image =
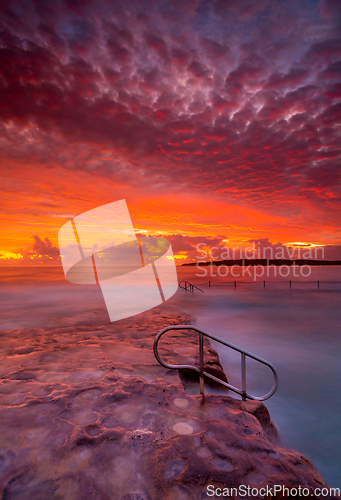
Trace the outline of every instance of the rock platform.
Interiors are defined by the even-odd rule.
[[[227,395],[206,394],[203,402],[201,395],[187,393],[177,371],[164,369],[154,358],[152,347],[156,333],[167,325],[188,323],[193,319],[174,310],[164,307],[112,324],[81,325],[44,329],[29,329],[0,333],[1,362],[0,367],[0,499],[5,500],[193,500],[207,499],[207,485],[226,487],[276,485],[314,489],[326,485],[312,463],[299,453],[282,448],[266,407],[260,402],[238,400]],[[168,361],[190,364],[198,362],[197,334],[173,332],[160,341],[160,354]],[[222,371],[217,355],[205,340],[206,364],[216,374]]]

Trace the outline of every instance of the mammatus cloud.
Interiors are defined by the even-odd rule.
[[[336,240],[340,238],[340,148],[339,131],[341,111],[341,39],[340,35],[341,3],[331,0],[317,2],[229,0],[152,2],[145,0],[117,2],[87,0],[79,5],[67,0],[52,4],[41,0],[22,3],[14,0],[2,6],[0,31],[1,85],[0,104],[0,153],[3,165],[14,164],[18,170],[49,170],[51,179],[61,167],[71,178],[77,172],[92,173],[97,178],[150,193],[208,193],[230,202],[247,203],[275,214],[313,221],[319,231],[323,227]]]

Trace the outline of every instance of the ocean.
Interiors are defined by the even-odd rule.
[[[203,276],[203,270],[191,267],[178,267],[178,281],[185,279],[201,287],[203,292],[195,290],[193,294],[180,290],[167,302],[167,306],[175,307],[196,317],[196,325],[221,338],[269,361],[276,367],[279,375],[279,387],[274,396],[265,403],[278,430],[283,446],[296,450],[311,459],[329,486],[341,488],[341,458],[339,452],[341,448],[341,365],[340,361],[341,345],[341,266],[312,267],[310,276],[293,276],[291,270],[289,276],[261,276],[255,281],[248,274],[241,276],[243,268],[236,268],[225,276],[217,276],[217,269],[212,265],[212,275]],[[33,267],[0,268],[0,329],[13,330],[32,328],[44,328],[67,325],[109,322],[102,295],[98,286],[74,285],[65,280],[61,267]],[[272,385],[272,375],[268,369],[252,361],[247,361],[247,388],[254,396],[266,393]],[[218,344],[214,344],[229,381],[235,385],[240,385],[240,356]],[[211,280],[211,289],[206,283]]]
[[[179,281],[185,279],[201,287],[204,293],[194,289],[194,293],[178,292],[168,303],[196,317],[196,325],[211,333],[268,361],[274,365],[279,375],[279,387],[275,394],[264,403],[277,427],[283,446],[296,450],[310,459],[330,486],[341,488],[341,417],[341,266],[311,266],[311,274],[307,276],[293,276],[293,270],[287,277],[276,276],[260,277],[255,281],[248,275],[242,276],[242,269],[235,268],[233,274],[241,276],[231,277],[230,273],[225,277],[215,276],[218,269],[212,266],[212,276],[208,267],[206,276],[202,276],[203,269],[183,267],[178,270]],[[252,395],[261,396],[271,389],[273,379],[270,369],[251,360],[247,360],[247,388]],[[240,355],[215,342],[214,347],[218,352],[220,360],[231,384],[241,387],[240,366]],[[211,280],[211,288],[200,284]]]

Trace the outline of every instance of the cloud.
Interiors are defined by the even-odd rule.
[[[0,256],[0,261],[1,265],[56,265],[60,264],[60,253],[58,248],[53,246],[50,240],[46,236],[43,240],[38,236],[34,234],[32,245],[28,248],[24,249],[20,249],[12,255],[7,256],[6,253]]]
[[[216,0],[214,3],[214,8],[216,12],[221,15],[226,15],[230,12],[234,12],[240,19],[249,19],[265,9],[269,2],[269,0],[260,0],[256,2],[253,0]]]
[[[322,17],[327,19],[332,18],[341,18],[341,6],[339,1],[337,0],[320,0],[319,4],[321,15]]]
[[[259,238],[246,240],[240,245],[230,245],[226,236],[222,235],[215,237],[204,235],[192,236],[184,234],[169,234],[164,236],[160,233],[154,235],[151,231],[150,237],[164,237],[171,242],[173,253],[178,265],[194,262],[203,261],[248,258],[285,259],[296,259],[300,258],[307,259],[341,260],[341,245],[319,245],[308,243],[296,242],[285,245],[281,242],[271,243],[268,238]],[[0,254],[0,265],[61,265],[59,249],[53,245],[47,236],[43,239],[34,234],[32,245],[28,248]],[[136,235],[147,237],[142,232]]]
[[[178,235],[167,235],[167,239],[171,242],[174,254],[179,263],[186,263],[202,261],[234,259],[247,258],[252,259],[256,258],[265,259],[287,259],[291,260],[298,259],[329,260],[341,260],[341,245],[319,245],[301,242],[295,242],[285,245],[281,242],[271,243],[268,238],[251,239],[244,241],[242,245],[234,246],[228,243],[228,239],[223,236],[215,238],[205,236],[197,237],[193,237],[186,235],[176,234]]]
[[[35,255],[40,256],[47,257],[53,260],[58,260],[60,255],[59,252],[58,248],[54,247],[49,239],[46,236],[43,241],[39,236],[35,235],[33,236],[34,242],[32,249],[32,253]]]
[[[341,41],[335,29],[334,17],[339,15],[339,3],[331,0],[320,1],[320,9],[311,9],[298,2],[239,1],[131,2],[86,1],[76,6],[72,3],[20,2],[12,1],[2,15],[0,50],[2,73],[0,79],[0,152],[4,165],[15,161],[23,169],[51,169],[51,180],[55,171],[90,172],[102,179],[140,189],[147,194],[180,191],[229,197],[227,202],[248,203],[277,214],[287,211],[303,216],[302,205],[318,212],[320,225],[323,218],[328,225],[331,204],[340,214],[341,202],[339,166],[340,79]]]

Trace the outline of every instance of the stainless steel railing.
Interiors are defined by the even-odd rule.
[[[179,285],[180,288],[186,291],[191,291],[189,292],[193,293],[194,288],[202,292],[203,292],[203,290],[189,282],[185,280],[184,280],[180,282]],[[184,284],[184,286],[181,285]]]
[[[278,386],[278,375],[273,365],[265,360],[225,341],[197,327],[190,325],[177,325],[164,328],[156,336],[153,347],[154,354],[158,362],[163,366],[169,369],[190,369],[200,373],[200,393],[204,395],[204,376],[226,387],[241,396],[243,400],[247,399],[263,401],[270,398],[275,392]],[[223,345],[241,353],[242,389],[239,389],[224,381],[204,371],[204,344],[203,339],[205,336]],[[180,329],[193,330],[199,333],[199,368],[191,365],[181,365],[169,364],[162,360],[158,352],[158,343],[163,334],[172,330],[182,330]],[[249,357],[269,367],[273,373],[274,377],[274,383],[271,389],[266,395],[259,397],[248,394],[246,390],[246,357]]]

